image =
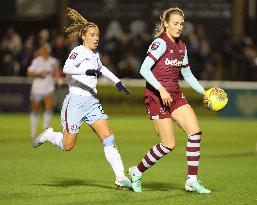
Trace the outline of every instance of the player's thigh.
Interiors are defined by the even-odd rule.
[[[175,147],[175,136],[174,127],[173,127],[171,118],[163,118],[165,119],[161,119],[153,120],[153,123],[156,131],[159,135],[161,143],[168,147],[173,148]]]
[[[91,123],[91,127],[93,130],[101,140],[103,140],[107,137],[113,134],[112,133],[112,132],[109,125],[108,120],[99,120],[95,121],[92,125]]]
[[[45,96],[44,99],[45,110],[52,110],[53,106],[53,94],[52,93],[50,94]]]
[[[173,111],[171,115],[172,117],[177,123],[186,133],[186,134],[190,134],[195,133],[200,131],[200,129],[198,121],[194,111],[193,111],[192,107],[188,104],[187,104],[180,107]]]
[[[153,120],[153,125],[156,132],[159,137],[159,129],[156,123],[155,124]]]
[[[39,112],[40,111],[41,103],[40,101],[32,100],[31,101],[31,110],[35,112]]]

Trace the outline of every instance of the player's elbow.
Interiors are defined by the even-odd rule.
[[[142,66],[139,71],[139,72],[141,76],[145,77],[146,73],[146,69]]]

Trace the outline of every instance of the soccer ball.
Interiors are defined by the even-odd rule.
[[[206,107],[211,110],[216,112],[221,110],[222,109],[226,106],[228,102],[228,98],[227,95],[223,89],[214,87],[216,88],[211,88],[205,92],[203,99],[203,102]]]

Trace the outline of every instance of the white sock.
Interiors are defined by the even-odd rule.
[[[36,137],[37,124],[38,120],[38,112],[33,112],[33,110],[30,114],[30,125],[31,133],[31,137],[34,138]]]
[[[46,135],[46,137],[45,138],[54,145],[57,146],[63,150],[64,150],[63,139],[63,133],[59,132],[51,132],[50,134]]]
[[[49,127],[52,116],[52,111],[45,111],[43,114],[43,130],[44,130]]]
[[[187,180],[189,183],[197,181],[197,175],[188,175]]]
[[[121,178],[125,177],[124,170],[124,168],[122,160],[120,155],[117,149],[114,144],[114,136],[112,135],[103,140],[104,148],[104,150],[105,156],[107,160],[110,164],[115,174],[116,178]]]
[[[138,168],[137,169],[137,165],[134,170],[135,175],[138,176],[142,176],[142,172],[140,172]]]

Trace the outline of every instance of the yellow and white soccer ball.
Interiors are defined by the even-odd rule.
[[[228,103],[228,99],[227,95],[224,90],[220,88],[215,87],[207,90],[204,95],[203,100],[204,105],[209,109],[213,111],[219,111],[223,109],[227,104]]]

